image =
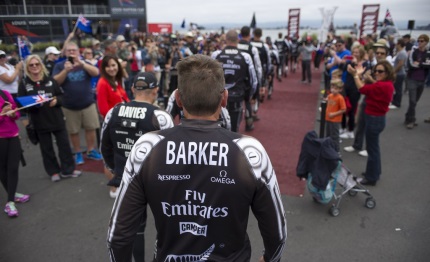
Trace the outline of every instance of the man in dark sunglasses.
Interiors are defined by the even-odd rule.
[[[413,48],[409,54],[408,63],[408,67],[407,82],[409,98],[409,106],[407,112],[405,116],[405,124],[407,129],[413,129],[416,125],[416,107],[424,89],[426,79],[429,72],[430,66],[430,52],[427,46],[429,42],[429,36],[425,34],[421,34],[418,38],[417,42],[418,46]],[[430,123],[430,117],[424,120],[425,122]]]

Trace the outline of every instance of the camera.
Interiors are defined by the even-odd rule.
[[[73,57],[68,57],[68,61],[73,64],[74,64],[74,60]]]

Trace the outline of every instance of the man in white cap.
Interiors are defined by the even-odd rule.
[[[58,59],[61,52],[54,46],[49,46],[45,51],[45,55],[44,62],[45,66],[48,71],[50,76],[52,75],[52,72],[55,64]]]
[[[185,42],[184,46],[189,48],[193,54],[197,54],[198,51],[194,43],[194,36],[192,32],[187,32],[184,38]]]

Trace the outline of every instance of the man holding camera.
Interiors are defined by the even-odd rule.
[[[80,140],[79,133],[82,127],[85,129],[85,135],[87,147],[87,157],[96,160],[102,160],[100,153],[96,149],[96,131],[100,126],[94,95],[92,90],[91,77],[98,76],[99,72],[98,68],[86,62],[80,58],[78,46],[75,42],[68,42],[65,47],[65,53],[68,59],[60,62],[55,65],[52,75],[59,85],[61,85],[64,91],[63,102],[63,112],[66,118],[66,127],[70,137],[73,149],[76,154],[76,164],[83,164],[84,162],[80,146]]]

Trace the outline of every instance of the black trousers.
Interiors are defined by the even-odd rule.
[[[140,226],[133,244],[133,257],[135,262],[144,262],[145,260],[145,242],[144,233],[146,226],[147,217],[147,213],[146,209],[145,209]]]
[[[228,102],[227,107],[227,109],[230,115],[231,123],[231,131],[236,132],[238,132],[240,126],[242,115],[242,102]]]
[[[66,129],[59,130],[50,132],[43,132],[37,131],[44,167],[49,176],[60,173],[67,174],[72,174],[75,169],[75,163],[69,141],[68,134]],[[58,152],[60,163],[57,160],[54,149],[53,144],[52,135],[56,136],[55,137],[58,149]]]
[[[18,174],[19,164],[22,152],[19,136],[10,138],[0,138],[0,180],[7,193],[8,197],[8,202],[13,201],[15,196],[16,191],[18,182]]]

